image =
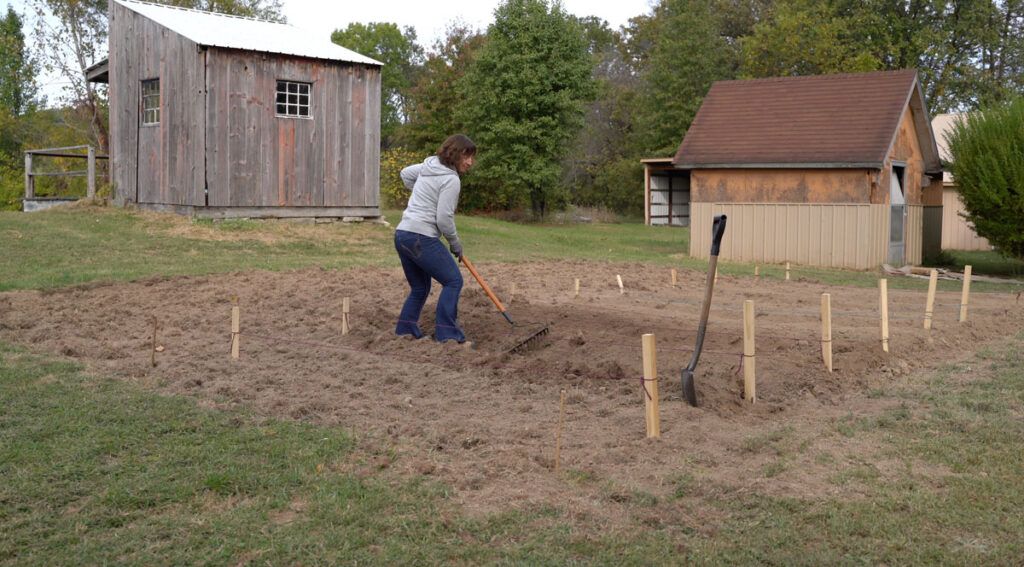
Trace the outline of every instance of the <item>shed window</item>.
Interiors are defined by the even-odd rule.
[[[278,80],[276,91],[276,113],[278,116],[293,117],[302,117],[306,118],[310,117],[311,94],[311,83]]]
[[[160,92],[159,79],[143,80],[141,84],[142,100],[142,125],[154,125],[160,123]]]

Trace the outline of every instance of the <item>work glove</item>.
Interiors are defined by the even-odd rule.
[[[449,243],[451,253],[461,262],[463,255],[463,248],[461,242],[457,240]]]

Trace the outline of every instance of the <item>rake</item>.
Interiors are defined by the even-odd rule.
[[[505,307],[476,269],[472,262],[463,254],[461,261],[466,267],[507,322],[514,327],[519,328],[521,327],[514,322],[508,313]],[[525,338],[518,341],[510,348],[505,351],[511,354],[524,352],[539,344],[541,338],[549,333],[550,329],[548,325],[544,324],[538,329],[529,333]]]

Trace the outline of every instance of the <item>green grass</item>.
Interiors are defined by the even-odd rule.
[[[247,270],[287,270],[315,266],[333,270],[359,265],[398,265],[389,228],[375,224],[351,224],[297,225],[292,223],[238,220],[220,222],[192,221],[171,215],[141,215],[117,209],[85,208],[32,213],[0,212],[0,237],[5,251],[0,257],[0,291],[14,289],[44,289],[97,281],[125,281],[150,276],[196,275]],[[475,260],[513,262],[570,258],[613,261],[639,261],[669,263],[672,255],[686,255],[689,232],[634,224],[520,225],[486,218],[460,217],[459,226],[468,255]],[[395,223],[400,214],[391,211],[388,216]]]
[[[151,276],[197,275],[258,269],[287,270],[316,266],[335,270],[360,265],[398,266],[389,228],[374,224],[351,224],[297,225],[293,223],[239,220],[222,222],[194,221],[172,215],[142,215],[118,209],[80,208],[29,214],[0,211],[0,236],[5,254],[0,255],[0,291],[14,289],[45,289],[97,281],[126,281]],[[628,261],[703,270],[708,262],[687,257],[690,230],[629,223],[547,224],[518,224],[480,217],[459,216],[459,226],[468,255],[476,261],[519,262],[545,260]],[[828,285],[877,286],[878,273],[794,266],[793,278]],[[1012,263],[986,256],[976,273],[1008,273],[1016,269]],[[753,264],[722,262],[719,273],[752,279]],[[926,281],[910,278],[890,278],[891,289],[926,289]],[[977,292],[1004,292],[1024,286],[976,282],[971,289]],[[784,271],[781,265],[760,266],[763,279],[783,279]],[[940,291],[958,291],[960,282],[940,281]],[[394,226],[401,215],[398,211],[389,211],[385,214]]]
[[[1024,278],[1024,261],[1007,258],[994,251],[945,251],[941,260],[941,265],[957,270],[963,270],[965,265],[972,265],[972,273],[994,276]]]
[[[125,383],[84,374],[79,366],[0,344],[0,535],[0,565],[265,563],[270,564],[567,564],[584,562],[605,565],[678,563],[819,565],[824,564],[1014,564],[1024,555],[1024,454],[1019,449],[1024,433],[1024,334],[1002,347],[980,354],[977,360],[944,369],[927,385],[905,385],[893,393],[903,404],[879,415],[846,423],[850,436],[869,436],[880,454],[898,455],[906,472],[895,477],[882,475],[869,454],[843,464],[828,456],[819,462],[836,468],[830,480],[839,493],[815,498],[782,497],[749,489],[711,490],[697,468],[671,478],[665,499],[642,488],[603,487],[609,498],[629,508],[637,527],[609,530],[556,505],[468,518],[449,500],[446,486],[419,478],[404,478],[379,464],[380,458],[401,459],[383,447],[367,452],[342,428],[260,419],[242,411],[215,411],[198,407],[192,400],[158,395]],[[776,451],[793,440],[785,426],[744,442],[743,452]],[[705,532],[661,521],[665,508],[683,510],[684,517],[716,518]],[[781,456],[761,468],[765,479],[790,475],[792,464]],[[564,479],[567,492],[596,482],[568,470]],[[967,384],[952,378],[965,371],[976,374]],[[841,491],[856,486],[856,497]]]

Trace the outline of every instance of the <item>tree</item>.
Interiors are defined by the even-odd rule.
[[[670,155],[678,146],[712,83],[718,80],[735,78],[738,65],[738,54],[721,33],[722,22],[712,0],[663,0],[654,10],[654,16],[646,22],[649,29],[640,31],[639,37],[648,38],[651,43],[646,55],[641,60],[643,64],[636,116],[635,132],[638,137],[636,147],[643,152]]]
[[[159,3],[225,14],[255,18],[270,21],[281,22],[285,21],[282,11],[281,0],[155,0]]]
[[[1009,102],[968,114],[956,123],[947,138],[951,161],[949,168],[956,181],[967,213],[966,217],[974,226],[977,233],[986,238],[1004,255],[1024,260],[1024,96],[1020,96]]]
[[[559,204],[565,197],[559,181],[562,160],[572,139],[582,122],[584,105],[593,94],[592,63],[580,26],[564,12],[560,4],[541,0],[506,0],[495,10],[495,21],[488,28],[487,39],[461,85],[461,112],[469,131],[481,149],[474,178],[479,180],[468,193],[469,201],[480,206],[512,208],[528,202],[535,216],[542,217],[550,206]]]
[[[743,54],[742,75],[749,77],[795,76],[869,71],[881,68],[882,64],[865,44],[855,41],[855,22],[837,13],[833,3],[814,0],[783,0],[778,3],[773,17],[754,27],[752,34],[741,40]]]
[[[583,125],[574,139],[564,163],[563,181],[570,193],[570,201],[577,205],[610,207],[619,210],[624,209],[621,197],[635,191],[631,182],[620,183],[620,177],[608,173],[622,171],[616,162],[629,155],[628,162],[634,162],[629,142],[633,124],[632,113],[637,84],[637,79],[624,55],[622,33],[611,29],[606,22],[594,17],[579,19],[593,63],[593,75],[596,97],[586,105]]]
[[[485,36],[477,31],[463,25],[457,24],[448,28],[444,39],[438,40],[428,54],[414,84],[406,96],[408,120],[399,137],[399,142],[412,150],[427,154],[432,153],[447,136],[465,130],[465,125],[460,122],[456,110],[459,105],[458,86],[474,59],[475,55],[485,41]]]
[[[19,116],[31,110],[34,105],[37,94],[37,86],[35,81],[36,71],[35,62],[30,58],[26,45],[22,19],[9,5],[5,18],[0,18],[0,108],[14,116]]]
[[[416,42],[416,33],[412,27],[407,27],[402,30],[394,23],[352,23],[344,30],[335,30],[330,37],[333,42],[364,55],[376,59],[384,64],[381,79],[381,134],[382,144],[386,147],[393,145],[399,129],[406,121],[408,103],[406,94],[413,83],[418,67],[422,64],[423,50]]]

